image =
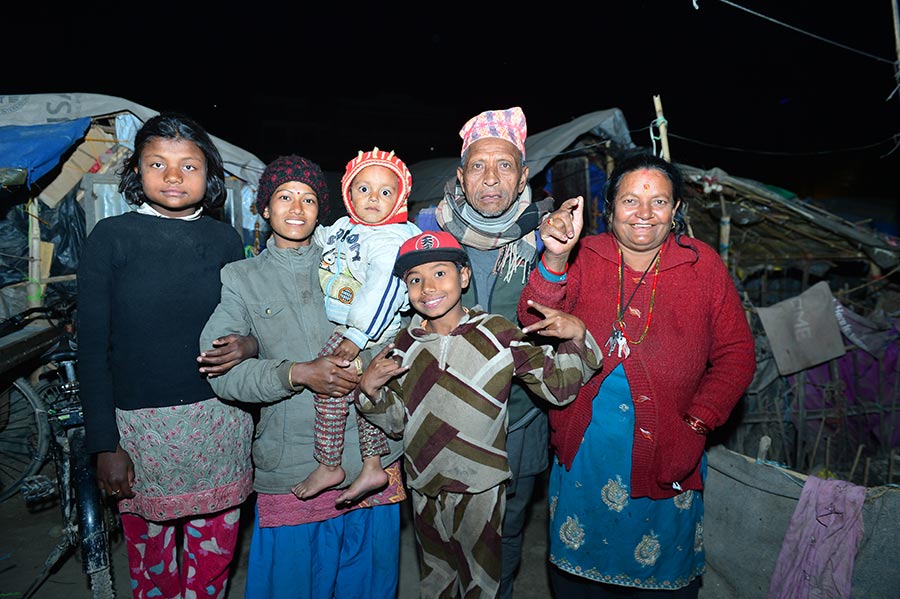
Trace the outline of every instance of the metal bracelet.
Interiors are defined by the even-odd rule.
[[[711,430],[709,426],[705,424],[702,420],[689,414],[685,414],[683,417],[684,422],[696,433],[702,435],[708,435]]]

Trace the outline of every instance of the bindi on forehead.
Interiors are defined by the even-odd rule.
[[[643,168],[630,173],[635,177],[631,180],[636,184],[638,184],[643,191],[649,191],[660,183],[659,179],[662,178],[667,180],[664,174],[657,170]]]

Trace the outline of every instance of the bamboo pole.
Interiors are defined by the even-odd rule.
[[[667,122],[664,116],[660,95],[654,95],[653,98],[657,119],[657,123],[659,130],[662,149],[662,156],[665,161],[671,163],[671,158],[668,141],[667,132]],[[689,212],[683,209],[684,222],[686,226],[686,233],[688,237],[694,238],[693,231],[689,216]]]
[[[892,448],[889,454],[889,460],[887,478],[886,484],[892,484],[894,464],[895,450],[896,449]]]
[[[663,115],[663,112],[660,95],[654,95],[653,97],[657,118],[657,123],[659,127],[663,158],[668,162],[672,162],[671,161],[667,137],[667,124]]]
[[[857,450],[855,458],[851,469],[848,477],[848,481],[852,482],[853,478],[861,456],[864,446],[864,444],[859,444]]]
[[[815,463],[818,447],[822,437],[825,423],[825,417],[823,413],[823,415],[820,424],[819,430],[818,430],[809,460],[809,464],[807,470],[811,471]]]
[[[27,307],[32,308],[42,306],[41,240],[40,236],[39,201],[35,198],[31,198],[26,205],[26,213],[28,220],[29,257],[28,266],[28,280],[26,291]]]
[[[721,214],[719,224],[719,254],[726,266],[728,265],[730,241],[731,221],[730,216],[723,194],[719,194]]]
[[[805,395],[806,375],[806,371],[800,371],[797,375],[795,380],[796,384],[796,396],[797,404],[796,408],[797,412],[797,442],[795,458],[796,468],[801,469],[803,468],[805,444],[808,424],[806,417]]]
[[[838,366],[838,360],[835,358],[828,362],[832,403],[831,408],[837,420],[837,429],[834,436],[836,454],[839,456],[845,456],[848,451],[847,442],[849,427],[847,412],[848,407],[847,403],[846,390],[843,383]]]
[[[762,462],[766,460],[768,451],[771,445],[772,439],[767,435],[765,435],[760,438],[758,449],[757,458],[757,462]]]
[[[790,448],[788,443],[783,414],[781,408],[780,397],[776,397],[773,403],[778,425],[778,430],[781,443],[780,449],[782,457],[782,461],[786,462],[790,462]]]
[[[893,389],[891,395],[891,416],[889,419],[887,439],[893,440],[896,426],[895,424],[896,420],[894,416],[898,411],[898,391],[900,391],[900,362],[895,366]]]

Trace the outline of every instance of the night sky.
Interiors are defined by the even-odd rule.
[[[296,2],[292,8],[251,1],[239,10],[205,13],[177,4],[138,3],[131,9],[87,3],[62,10],[18,5],[4,25],[2,93],[88,92],[118,96],[157,110],[178,109],[198,119],[213,134],[252,152],[265,162],[284,153],[298,153],[319,161],[326,170],[340,171],[359,149],[394,149],[407,163],[459,154],[458,128],[481,110],[522,106],[533,134],[594,110],[621,108],[637,145],[651,146],[648,127],[656,117],[652,96],[659,95],[665,112],[672,160],[788,188],[802,197],[897,200],[900,152],[892,138],[900,133],[900,92],[893,95],[897,54],[891,0],[840,3],[800,0],[695,0],[655,0],[592,3],[592,8],[556,8],[556,2],[530,13],[520,4],[419,3],[414,10],[332,3],[313,9]]]

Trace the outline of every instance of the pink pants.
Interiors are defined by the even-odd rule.
[[[205,597],[223,597],[233,559],[239,527],[240,507],[213,514],[189,519],[153,522],[131,513],[121,513],[121,523],[126,542],[133,598],[179,599],[187,596]],[[180,529],[183,538],[182,553],[179,567],[176,539]]]

